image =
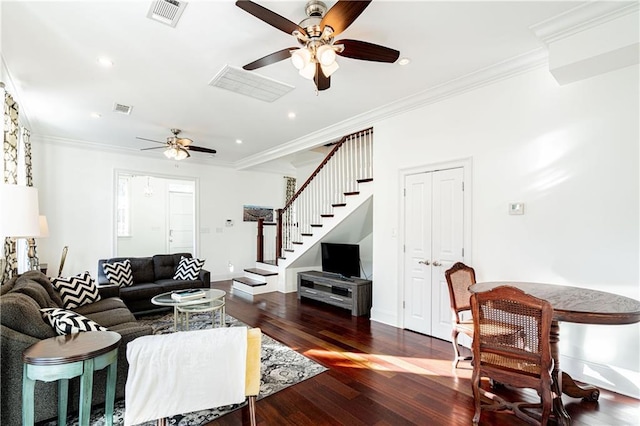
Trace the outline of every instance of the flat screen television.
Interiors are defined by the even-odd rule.
[[[355,244],[327,243],[321,243],[322,267],[323,272],[338,274],[347,278],[356,277],[360,277],[360,266],[359,245]]]

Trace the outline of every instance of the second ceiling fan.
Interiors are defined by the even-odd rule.
[[[168,158],[177,160],[181,160],[190,157],[189,150],[213,154],[217,152],[215,149],[206,148],[192,145],[193,141],[188,138],[184,138],[177,136],[181,133],[180,129],[172,128],[171,132],[174,136],[169,136],[165,142],[158,141],[140,137],[136,137],[137,139],[149,141],[166,145],[163,147],[158,147],[144,148],[140,150],[149,150],[165,148],[164,155]]]
[[[302,47],[289,47],[263,57],[244,66],[244,70],[253,70],[290,58],[303,77],[313,80],[318,90],[327,90],[330,86],[330,76],[339,68],[335,60],[337,55],[354,59],[379,62],[393,63],[399,58],[399,51],[386,47],[363,41],[347,39],[335,40],[334,38],[352,24],[359,15],[364,11],[372,0],[356,1],[339,0],[328,11],[325,4],[318,0],[311,0],[306,5],[305,11],[308,17],[297,24],[249,0],[237,0],[236,5],[257,18],[278,29],[294,36]]]

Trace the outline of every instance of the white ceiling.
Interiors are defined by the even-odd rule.
[[[331,78],[331,88],[316,95],[313,83],[300,77],[288,60],[253,71],[296,88],[272,104],[207,85],[226,64],[237,68],[272,52],[296,45],[295,39],[241,10],[231,0],[189,1],[176,29],[146,18],[152,1],[5,1],[1,2],[2,56],[14,90],[33,134],[58,140],[100,145],[135,151],[155,144],[139,140],[135,136],[164,141],[172,127],[183,129],[183,136],[193,139],[195,145],[217,149],[218,154],[209,160],[212,164],[237,165],[251,157],[257,158],[329,126],[446,83],[489,66],[544,47],[529,27],[584,3],[573,1],[496,1],[393,1],[375,0],[339,38],[363,40],[400,50],[400,56],[412,59],[409,65],[375,63],[338,57],[340,68]],[[256,2],[297,23],[304,18],[305,1],[260,1]],[[133,106],[130,116],[112,112],[114,102]],[[97,58],[106,55],[115,63],[110,69],[99,66]],[[144,151],[145,155],[161,155],[162,150]],[[206,154],[194,153],[192,157],[207,158]],[[90,117],[93,111],[102,115],[98,119]],[[296,112],[295,120],[288,119],[289,112]]]

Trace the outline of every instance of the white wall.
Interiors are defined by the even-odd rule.
[[[640,299],[639,258],[639,129],[638,66],[634,66],[560,87],[546,69],[540,69],[375,123],[374,164],[374,256],[373,319],[395,325],[401,324],[399,269],[402,264],[400,242],[393,232],[400,224],[399,169],[472,157],[473,219],[471,257],[466,259],[476,270],[478,281],[513,280],[553,283],[597,289]],[[562,367],[579,379],[640,398],[640,325],[612,326],[590,326],[563,323],[561,337]],[[508,216],[508,202],[525,202],[525,215]]]
[[[281,207],[284,199],[284,178],[277,174],[242,171],[185,161],[179,163],[166,159],[159,153],[157,159],[133,153],[108,152],[33,138],[34,184],[38,189],[41,213],[47,216],[51,237],[37,241],[40,261],[49,264],[49,275],[57,273],[62,248],[68,244],[69,250],[64,269],[64,276],[88,270],[92,275],[97,273],[97,259],[114,256],[114,169],[123,169],[168,176],[197,178],[199,186],[199,248],[195,254],[206,260],[205,268],[211,272],[212,280],[230,278],[229,261],[235,266],[234,276],[243,275],[242,269],[255,266],[256,222],[242,222],[242,206],[246,204]],[[225,219],[232,219],[235,226],[225,227]]]

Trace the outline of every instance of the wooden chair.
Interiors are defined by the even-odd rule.
[[[546,425],[552,410],[553,401],[551,372],[553,365],[549,341],[553,310],[549,302],[531,296],[518,289],[507,286],[502,286],[489,291],[471,295],[471,304],[474,326],[472,387],[475,405],[473,424],[477,425],[480,419],[482,409],[490,411],[510,410],[519,418],[532,425]],[[536,390],[541,399],[541,403],[509,402],[491,392],[483,390],[480,386],[480,377],[488,377],[502,384],[522,388],[531,388]],[[500,332],[506,324],[520,330],[514,339],[514,333],[508,334]],[[493,404],[482,404],[481,396],[489,398]]]
[[[456,369],[460,360],[464,360],[469,358],[460,355],[458,340],[459,333],[463,333],[473,339],[473,319],[461,320],[462,313],[471,311],[470,300],[471,294],[467,288],[476,282],[474,269],[458,261],[449,269],[445,273],[446,280],[448,285],[452,316],[452,341],[454,352],[453,368]]]

